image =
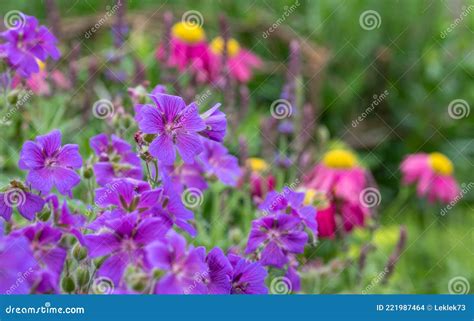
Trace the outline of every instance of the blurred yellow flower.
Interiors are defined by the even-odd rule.
[[[258,158],[248,158],[246,162],[246,165],[253,171],[258,172],[262,172],[267,170],[268,169],[268,165],[266,161],[264,159]]]

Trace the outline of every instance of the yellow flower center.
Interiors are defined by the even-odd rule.
[[[46,67],[45,63],[39,59],[36,58],[35,61],[36,59],[36,63],[37,63],[40,70],[40,71],[44,71]]]
[[[444,155],[438,152],[434,152],[429,155],[429,163],[432,169],[437,173],[443,175],[448,175],[452,174],[453,170],[453,165],[451,161]]]
[[[326,153],[323,158],[323,163],[327,166],[332,168],[345,169],[351,168],[355,166],[357,162],[356,156],[351,152],[346,150],[340,149],[336,149]]]
[[[248,158],[246,162],[247,166],[253,171],[258,172],[262,172],[267,170],[268,169],[268,165],[265,160],[264,160],[260,158]]]
[[[203,41],[205,38],[205,33],[203,28],[196,23],[188,22],[180,22],[173,25],[172,30],[172,35],[177,38],[187,43],[191,44]]]
[[[240,50],[240,45],[235,39],[231,38],[227,40],[227,52],[229,57],[233,57],[238,54]],[[221,37],[215,37],[210,44],[211,51],[215,54],[219,55],[222,54],[224,47],[223,42],[224,44],[223,38]]]

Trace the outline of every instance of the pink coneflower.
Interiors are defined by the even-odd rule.
[[[361,192],[366,186],[366,171],[357,164],[357,158],[352,152],[341,149],[336,149],[328,152],[324,155],[322,160],[312,171],[306,178],[305,182],[305,186],[321,191],[336,198],[352,202],[359,202],[359,196]]]
[[[262,62],[260,58],[248,50],[241,48],[240,44],[234,39],[230,38],[227,43],[227,53],[228,57],[227,62],[227,67],[232,77],[242,83],[247,83],[252,76],[252,69],[259,68],[262,66]],[[221,69],[221,57],[224,47],[224,42],[222,37],[215,37],[209,45],[211,57],[214,57],[213,62],[212,69],[213,78]]]
[[[158,48],[157,57],[160,60],[164,60],[169,66],[178,68],[181,72],[190,66],[194,71],[207,75],[209,70],[209,54],[207,45],[205,32],[203,28],[197,24],[183,21],[174,24],[171,30],[171,40],[169,44],[163,44]],[[169,57],[165,57],[165,46],[169,46]]]
[[[325,194],[329,203],[318,211],[317,217],[319,236],[333,238],[336,231],[336,216],[340,214],[342,226],[346,232],[350,231],[356,226],[364,226],[366,218],[370,216],[370,208],[375,204],[366,204],[363,200],[365,191],[368,187],[367,175],[367,171],[358,164],[356,155],[347,150],[341,149],[336,149],[328,152],[324,155],[322,160],[305,179],[305,187],[314,189]]]
[[[403,177],[403,183],[408,184],[417,183],[417,192],[420,197],[427,197],[430,202],[434,202],[437,200],[444,203],[448,203],[455,199],[459,192],[459,188],[455,179],[452,175],[453,171],[453,164],[446,156],[438,152],[429,154],[423,153],[411,154],[405,158],[401,165],[401,169]]]

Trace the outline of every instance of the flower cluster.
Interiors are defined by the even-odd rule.
[[[22,14],[22,18],[23,22],[16,28],[10,28],[0,34],[5,43],[0,44],[0,57],[5,57],[12,68],[18,72],[23,77],[27,78],[31,75],[40,71],[40,63],[46,60],[49,56],[56,60],[60,57],[60,53],[56,45],[58,41],[53,34],[49,31],[47,27],[39,25],[38,20],[34,17]]]
[[[236,39],[231,38],[227,40],[225,48],[223,37],[216,37],[208,43],[206,40],[206,34],[203,28],[195,22],[181,21],[172,26],[170,38],[170,43],[164,43],[157,49],[157,58],[163,61],[168,65],[182,71],[188,68],[199,79],[210,82],[214,82],[218,80],[220,72],[226,67],[231,77],[241,83],[247,83],[250,79],[252,75],[252,69],[260,68],[262,64],[260,58],[248,50],[242,48]],[[225,50],[227,59],[223,60],[224,48]]]

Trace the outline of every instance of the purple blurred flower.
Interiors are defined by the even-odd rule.
[[[272,213],[288,213],[293,216],[299,217],[308,228],[317,236],[316,208],[309,206],[305,206],[304,203],[305,193],[296,192],[288,187],[284,187],[281,193],[274,191],[269,192],[265,199],[259,207],[260,210],[267,214]]]
[[[145,247],[154,241],[165,236],[170,227],[162,220],[158,218],[146,218],[140,221],[137,213],[131,213],[120,218],[106,221],[104,226],[105,232],[98,234],[85,235],[83,241],[88,250],[89,256],[93,258],[109,255],[100,267],[98,271],[98,275],[108,277],[113,281],[115,285],[119,286],[121,280],[125,270],[129,264],[133,264],[142,267],[146,266],[145,255]]]
[[[29,245],[28,241],[23,235],[3,237],[3,225],[0,223],[0,294],[28,294],[34,278],[33,272],[37,269],[37,264]]]
[[[231,288],[231,280],[233,273],[233,269],[228,259],[219,247],[214,247],[208,254],[206,258],[207,268],[208,266],[208,272],[206,276],[206,283],[208,290],[208,294],[230,294]]]
[[[31,187],[40,191],[46,194],[55,186],[61,194],[71,196],[71,189],[80,182],[80,177],[73,169],[82,167],[82,159],[79,153],[78,145],[72,144],[67,144],[61,147],[61,134],[59,130],[54,130],[48,134],[37,137],[35,141],[26,141],[20,153],[19,167],[23,170],[29,170],[27,177],[27,182],[31,184]]]
[[[0,51],[7,57],[8,61],[19,73],[23,77],[28,78],[31,74],[39,72],[40,69],[37,60],[45,61],[50,55],[55,61],[60,57],[60,53],[56,45],[58,41],[52,33],[44,26],[39,26],[37,18],[22,14],[17,25],[1,33],[0,35],[6,42],[0,45]]]
[[[59,229],[51,226],[47,223],[37,223],[12,232],[12,235],[17,236],[25,236],[29,242],[29,245],[40,268],[36,272],[35,281],[36,285],[35,290],[40,293],[57,293],[59,290],[59,283],[67,253],[66,249],[61,247],[59,243],[63,234]]]
[[[227,123],[226,119],[226,115],[221,111],[219,109],[222,104],[218,103],[199,116],[204,120],[206,127],[200,134],[205,137],[218,142],[222,142],[226,134]]]
[[[261,218],[252,222],[252,227],[249,236],[246,252],[248,254],[253,252],[263,245],[263,250],[261,256],[261,264],[267,266],[273,266],[277,268],[282,268],[288,261],[288,254],[293,253],[302,253],[309,237],[304,231],[304,226],[300,218],[284,214],[276,214],[274,215]]]
[[[98,184],[102,186],[110,182],[114,179],[123,177],[137,179],[142,179],[143,175],[140,160],[137,155],[133,152],[130,144],[115,135],[111,135],[111,139],[105,134],[100,134],[90,139],[90,145],[100,160],[94,166],[94,173]]]
[[[147,258],[150,265],[154,268],[166,271],[165,275],[157,282],[154,293],[159,294],[204,294],[208,291],[203,281],[207,271],[207,267],[203,256],[204,248],[192,248],[186,249],[186,240],[181,236],[171,231],[165,240],[153,243],[147,247]]]
[[[195,158],[202,150],[202,144],[198,132],[204,130],[206,126],[203,120],[199,117],[197,104],[193,103],[187,106],[181,97],[163,94],[151,95],[156,106],[146,105],[136,106],[137,115],[136,117],[141,131],[146,134],[157,134],[157,136],[151,143],[149,147],[149,153],[165,165],[172,165],[176,158],[176,148],[185,163],[193,163]]]
[[[231,294],[267,294],[268,290],[265,284],[265,279],[267,275],[266,269],[258,262],[252,262],[233,254],[229,255],[229,260],[233,266],[232,285]]]
[[[5,192],[0,193],[0,217],[3,217],[6,221],[10,221],[13,210],[13,208],[17,208],[18,212],[25,218],[31,221],[34,219],[35,215],[43,209],[45,202],[40,196],[34,194],[29,192],[25,188],[20,188],[9,186]]]
[[[200,157],[204,171],[208,174],[217,176],[225,185],[235,186],[241,175],[241,170],[238,164],[238,159],[234,156],[229,154],[227,149],[221,144],[209,140],[203,139],[204,150]]]

